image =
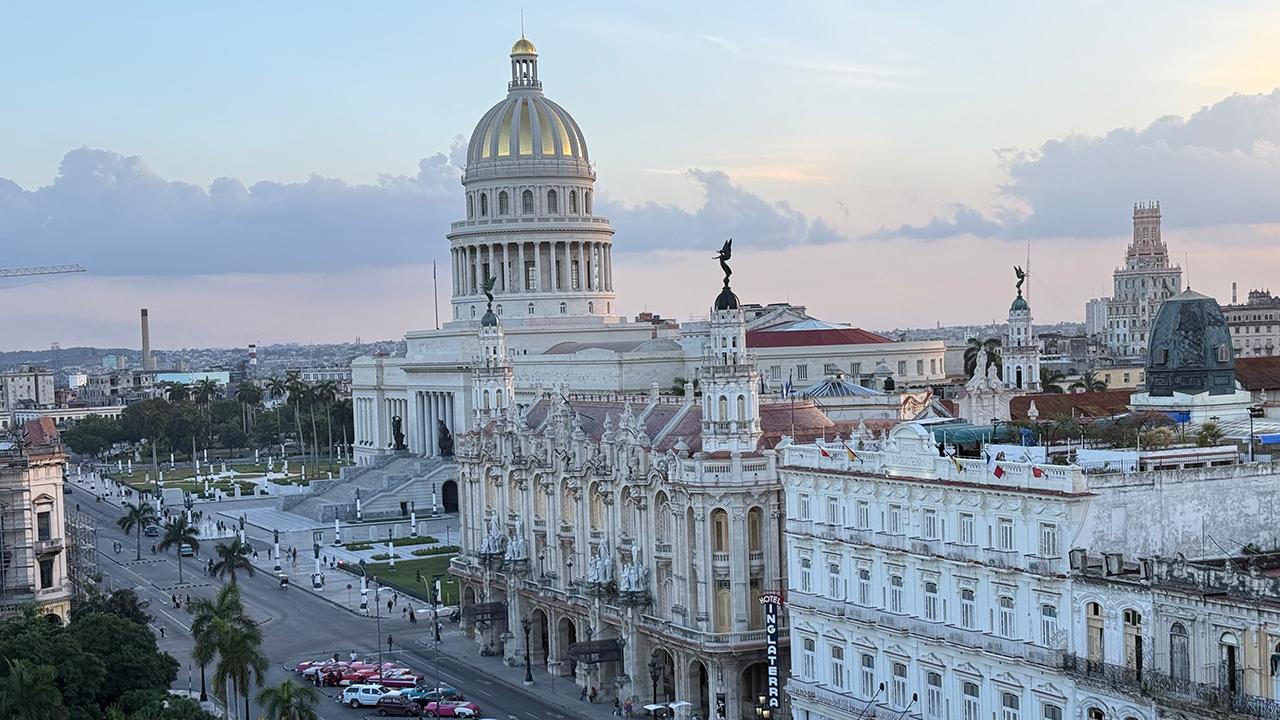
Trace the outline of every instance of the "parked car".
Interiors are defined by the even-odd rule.
[[[427,717],[450,717],[475,718],[479,716],[480,712],[479,708],[475,703],[467,701],[433,701],[426,703],[423,707],[423,715]]]
[[[386,694],[377,701],[375,708],[379,716],[408,716],[417,717],[421,715],[422,707],[418,702],[411,700],[395,692]]]
[[[401,695],[421,703],[444,700],[455,701],[462,701],[466,699],[462,692],[450,686],[444,686],[433,688],[420,686],[400,691]]]
[[[348,685],[343,692],[341,702],[353,708],[364,706],[369,707],[375,706],[382,697],[391,691],[381,686],[369,684]]]
[[[195,552],[193,547],[187,543],[182,543],[179,551],[181,556],[188,557],[194,556]]]
[[[155,525],[148,525],[143,532],[144,535],[148,537],[159,537],[161,533],[160,528]]]

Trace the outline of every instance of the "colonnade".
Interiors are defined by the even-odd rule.
[[[355,397],[356,444],[385,450],[393,445],[393,418],[399,415],[405,444],[412,453],[427,456],[440,455],[439,423],[443,422],[450,433],[455,432],[457,412],[454,392],[410,391],[408,399],[392,398]]]
[[[496,278],[494,293],[552,292],[576,291],[595,292],[613,292],[610,242],[565,240],[554,241],[486,243],[454,248],[452,252],[454,297],[482,294],[486,273]],[[573,272],[575,266],[578,270],[576,278]]]
[[[437,456],[441,452],[439,428],[441,421],[451,434],[456,428],[456,411],[454,394],[449,392],[414,391],[410,427],[412,431],[407,442],[412,452],[427,456]]]

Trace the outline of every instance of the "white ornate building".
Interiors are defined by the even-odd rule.
[[[1124,266],[1113,272],[1113,295],[1108,301],[1106,312],[1106,343],[1111,354],[1116,360],[1145,358],[1150,327],[1163,300],[1182,291],[1182,272],[1180,266],[1170,264],[1167,247],[1161,237],[1161,210],[1158,202],[1135,203],[1133,214],[1133,238],[1127,249]]]
[[[1008,317],[1008,328],[1006,341],[1001,350],[1001,355],[1003,366],[1003,380],[1017,390],[1027,392],[1038,392],[1040,385],[1040,357],[1039,344],[1033,330],[1032,310],[1019,285],[1017,295],[1011,304]]]
[[[736,299],[726,286],[711,313],[711,329],[698,376],[702,396],[696,398],[691,382],[682,396],[574,394],[558,387],[541,393],[535,400],[486,415],[483,425],[459,437],[456,453],[462,490],[461,553],[451,568],[462,584],[465,624],[485,653],[502,653],[514,664],[529,654],[536,666],[600,689],[605,698],[650,698],[650,671],[656,672],[659,701],[689,700],[705,718],[721,698],[731,719],[755,717],[753,706],[768,684],[764,614],[758,598],[786,586],[781,535],[782,498],[772,446],[784,432],[833,435],[837,427],[809,402],[761,404],[759,371],[743,345],[746,325]],[[525,647],[522,620],[529,619],[529,647]],[[491,330],[502,337],[501,322]]]
[[[1071,549],[1139,557],[1210,556],[1220,553],[1210,536],[1268,547],[1275,541],[1269,499],[1280,487],[1280,468],[1270,465],[1233,465],[1182,470],[1087,473],[1079,467],[940,457],[933,436],[918,424],[904,422],[882,439],[856,436],[845,443],[781,444],[778,463],[787,499],[788,600],[793,674],[787,685],[797,720],[840,720],[907,713],[931,720],[1062,720],[1146,720],[1157,717],[1153,704],[1119,690],[1080,684],[1074,658],[1087,656],[1091,612],[1110,629],[1106,662],[1124,664],[1120,629],[1128,609],[1150,615],[1117,599],[1095,609],[1072,574]],[[1160,644],[1147,627],[1143,642],[1159,656]]]
[[[62,448],[52,418],[27,421],[15,442],[0,440],[0,564],[4,565],[0,578],[0,619],[21,613],[25,605],[34,604],[41,615],[64,623],[70,620],[72,589],[69,570],[64,515],[63,475],[67,456]]]

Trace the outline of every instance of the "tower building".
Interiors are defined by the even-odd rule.
[[[1031,307],[1021,291],[1025,276],[1019,268],[1019,278],[1016,297],[1011,304],[1008,316],[1008,329],[1006,342],[1002,350],[1003,378],[1006,383],[1016,389],[1037,392],[1039,388],[1039,351],[1038,344],[1033,334]]]
[[[514,403],[514,373],[507,354],[504,335],[498,318],[493,309],[492,295],[489,294],[486,312],[482,317],[478,334],[479,356],[476,361],[472,386],[475,426],[481,426],[490,420],[499,418]],[[487,295],[491,289],[487,286],[485,290]]]
[[[1170,264],[1167,249],[1161,235],[1161,208],[1159,202],[1142,202],[1134,204],[1132,240],[1127,249],[1124,266],[1113,272],[1113,297],[1108,301],[1106,337],[1108,349],[1113,358],[1139,360],[1145,358],[1151,325],[1162,302],[1181,291],[1182,273],[1180,266]]]

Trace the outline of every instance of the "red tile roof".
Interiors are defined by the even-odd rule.
[[[1129,412],[1129,401],[1133,390],[1108,390],[1099,392],[1069,393],[1047,393],[1019,396],[1010,400],[1010,415],[1012,420],[1026,420],[1030,402],[1035,401],[1039,419],[1080,418],[1093,418],[1106,417]]]
[[[1280,356],[1244,358],[1236,358],[1236,376],[1242,387],[1249,391],[1272,390],[1280,389]]]
[[[781,331],[765,330],[747,332],[747,344],[749,348],[851,345],[889,343],[893,340],[859,328],[840,328],[836,329]]]

